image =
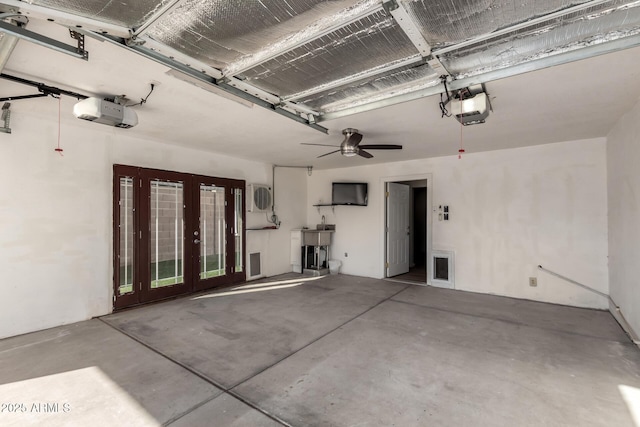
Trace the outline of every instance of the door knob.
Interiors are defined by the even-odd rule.
[[[194,243],[197,244],[201,243],[200,242],[200,239],[194,239]]]

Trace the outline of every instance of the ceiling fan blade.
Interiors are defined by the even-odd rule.
[[[358,146],[363,137],[363,135],[359,133],[355,132],[357,133],[348,134],[344,142],[348,145],[351,146]]]
[[[387,150],[402,149],[402,145],[388,144],[370,144],[368,145],[362,145],[358,147],[361,149],[376,149]]]
[[[326,144],[307,143],[301,143],[301,145],[321,146],[333,147],[337,147],[339,146]]]
[[[319,158],[332,154],[342,151],[339,149],[319,156],[316,158]]]
[[[359,149],[357,154],[365,158],[372,158],[375,157],[371,154],[361,149]]]

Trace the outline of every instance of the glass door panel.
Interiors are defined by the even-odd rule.
[[[118,295],[123,295],[133,293],[134,261],[134,240],[136,235],[136,231],[134,221],[134,198],[133,177],[119,177],[119,192],[118,209],[119,217],[118,230],[119,234],[118,277],[118,286],[117,291]]]
[[[183,267],[184,253],[184,187],[182,182],[177,182],[157,180],[150,180],[150,187],[150,273],[150,289],[156,289],[183,283],[184,279]]]
[[[244,251],[243,242],[243,232],[244,228],[243,223],[243,190],[239,188],[233,189],[234,199],[234,226],[233,231],[235,243],[235,261],[234,272],[239,273],[244,271],[244,259],[243,255]]]
[[[201,280],[222,276],[226,274],[226,251],[225,232],[226,228],[225,213],[225,188],[201,183],[199,189],[200,204],[199,227],[199,232],[200,237],[199,242],[199,274]]]
[[[122,165],[114,165],[113,189],[114,251],[114,308],[119,309],[197,291],[244,281],[246,277],[244,264],[245,232],[244,181],[210,177]]]

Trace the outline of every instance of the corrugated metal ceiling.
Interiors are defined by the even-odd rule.
[[[144,0],[130,1],[68,0],[27,0],[28,3],[130,28],[139,40],[154,41],[218,70],[227,79],[240,79],[243,83],[318,112],[319,116],[438,85],[441,77],[427,62],[439,61],[446,70],[450,81],[506,68],[569,51],[578,51],[584,47],[636,36],[640,33],[640,1],[500,0],[399,0],[395,1],[367,0]],[[433,56],[425,56],[416,46],[416,40],[423,41],[430,47]],[[419,35],[411,31],[417,27]]]
[[[43,6],[62,11],[110,23],[132,28],[140,26],[157,11],[173,0],[137,0],[128,2],[120,1],[88,0],[27,0],[27,3]]]

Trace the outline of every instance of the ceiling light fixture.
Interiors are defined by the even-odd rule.
[[[342,154],[347,157],[352,157],[357,155],[357,152],[358,148],[354,146],[350,146],[346,145],[342,148]]]

